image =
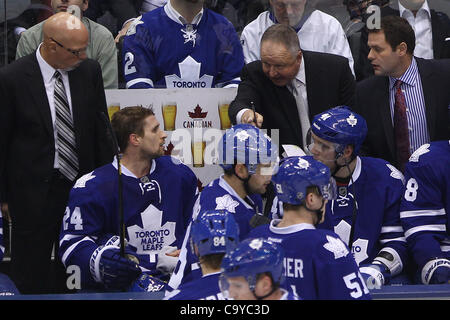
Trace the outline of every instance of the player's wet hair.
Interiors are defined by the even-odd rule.
[[[144,136],[144,120],[149,116],[154,115],[153,109],[149,108],[145,108],[141,106],[130,106],[122,109],[118,111],[112,116],[111,123],[114,133],[117,139],[119,148],[121,152],[124,152],[127,147],[130,134],[136,134],[140,136]]]

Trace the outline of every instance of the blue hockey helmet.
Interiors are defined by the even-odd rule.
[[[280,285],[283,280],[283,267],[284,251],[282,247],[278,244],[263,238],[254,238],[252,239],[246,239],[241,242],[236,249],[226,254],[223,259],[221,265],[222,273],[219,284],[222,292],[228,292],[228,282],[227,278],[232,277],[244,277],[248,283],[250,290],[254,291],[256,284],[257,276],[262,273],[266,272],[270,273],[275,284]]]
[[[208,210],[201,213],[192,223],[191,236],[191,245],[196,245],[198,249],[198,254],[201,256],[220,253],[225,253],[235,248],[239,240],[239,228],[232,214],[226,210]]]
[[[354,150],[352,154],[357,155],[367,133],[367,125],[365,119],[360,115],[352,111],[347,106],[338,106],[319,114],[314,117],[311,127],[311,131],[318,137],[337,145],[336,151],[338,154],[342,152],[347,145],[352,145]],[[309,136],[307,140],[311,140]]]
[[[295,205],[300,205],[306,197],[308,187],[316,186],[320,192],[324,199],[330,200],[336,198],[336,185],[335,181],[331,176],[330,170],[327,166],[320,162],[315,160],[310,156],[296,157],[287,157],[281,162],[277,172],[272,178],[278,199],[284,203]]]
[[[278,160],[278,146],[272,142],[270,137],[262,130],[249,124],[238,124],[226,130],[226,131],[218,145],[219,161],[219,165],[226,170],[230,169],[233,165],[238,163],[245,164],[250,174],[254,174],[258,164],[276,164]]]

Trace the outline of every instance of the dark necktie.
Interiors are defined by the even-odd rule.
[[[406,112],[406,102],[405,97],[401,89],[402,80],[397,80],[395,83],[395,93],[394,116],[394,131],[396,146],[396,153],[398,168],[403,171],[405,163],[407,162],[410,156],[410,148],[409,137],[408,124]]]
[[[62,83],[61,74],[57,71],[55,74],[54,102],[55,108],[55,121],[57,133],[57,143],[59,158],[59,170],[68,180],[73,181],[78,174],[79,168],[78,158],[77,154],[74,130],[72,117],[69,106],[63,82]]]

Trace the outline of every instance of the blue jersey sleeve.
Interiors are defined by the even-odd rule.
[[[131,25],[124,39],[122,51],[123,55],[122,59],[123,63],[123,71],[126,83],[126,88],[138,89],[143,88],[153,88],[154,86],[153,80],[155,77],[155,61],[152,39],[149,30],[140,16]]]
[[[403,195],[400,212],[401,220],[404,228],[407,241],[416,263],[421,268],[430,260],[436,258],[442,258],[448,256],[448,249],[444,253],[443,248],[448,248],[450,241],[449,233],[450,221],[449,215],[450,203],[450,148],[447,141],[443,150],[433,149],[430,144],[426,144],[418,149],[411,157],[405,168],[405,176],[406,182]]]
[[[83,288],[96,285],[90,273],[90,268],[89,264],[92,253],[99,247],[98,241],[103,239],[103,232],[102,227],[105,223],[106,215],[105,209],[102,205],[103,201],[99,201],[96,197],[96,193],[92,190],[88,181],[85,187],[77,187],[77,185],[71,190],[68,203],[64,215],[60,235],[60,243],[59,256],[66,268],[72,265],[79,266],[81,274],[81,284]]]

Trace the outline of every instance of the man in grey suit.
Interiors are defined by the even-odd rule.
[[[100,66],[97,62],[86,58],[86,49],[88,41],[88,32],[81,21],[71,14],[62,12],[47,19],[43,28],[43,41],[35,52],[0,69],[0,93],[2,100],[0,108],[0,201],[3,213],[9,211],[12,224],[11,277],[22,294],[50,293],[55,291],[54,282],[59,280],[59,290],[64,285],[63,276],[55,280],[54,275],[50,276],[52,247],[58,248],[57,241],[69,193],[77,178],[112,160],[112,147],[107,141],[105,125],[100,118],[100,113],[107,114],[105,96]]]

